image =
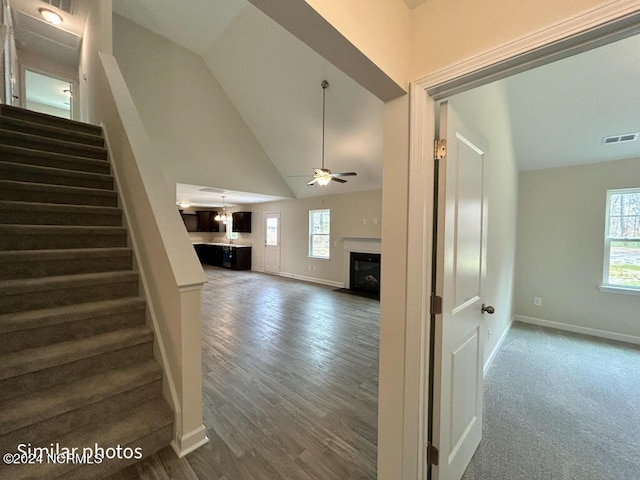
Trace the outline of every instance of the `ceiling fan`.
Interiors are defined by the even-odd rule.
[[[321,186],[325,186],[332,181],[340,183],[345,183],[348,181],[339,177],[356,176],[357,172],[352,172],[332,173],[330,169],[325,168],[325,110],[326,90],[329,86],[328,80],[323,80],[321,84],[323,91],[322,129],[322,164],[321,168],[315,168],[314,170],[313,179],[306,184],[310,186],[316,184],[316,183]]]

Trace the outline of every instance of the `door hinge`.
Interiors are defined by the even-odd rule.
[[[426,450],[427,460],[427,464],[430,465],[435,465],[437,466],[439,462],[439,452],[437,448],[431,444],[428,444]]]
[[[431,315],[435,315],[442,314],[442,297],[432,294],[430,298],[430,313]]]
[[[446,149],[447,145],[446,143],[446,139],[436,139],[434,142],[434,159],[437,160],[442,160],[446,155]]]

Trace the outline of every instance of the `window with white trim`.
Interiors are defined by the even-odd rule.
[[[327,259],[330,258],[330,209],[321,209],[317,210],[309,210],[309,256],[311,257]]]
[[[640,188],[608,190],[607,195],[606,223],[605,228],[605,253],[603,282],[605,286],[627,289],[640,290]]]

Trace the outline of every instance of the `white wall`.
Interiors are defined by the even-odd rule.
[[[114,54],[117,59],[137,108],[150,138],[162,155],[158,160],[165,176],[170,183],[185,183],[288,197],[293,195],[200,56],[118,15],[113,15]]]
[[[343,276],[344,247],[343,242],[344,237],[380,238],[382,218],[381,203],[381,190],[367,191],[264,203],[243,207],[236,210],[252,211],[252,234],[242,234],[237,243],[251,243],[254,247],[252,251],[252,265],[254,270],[264,271],[264,223],[263,216],[265,212],[279,212],[281,220],[281,274],[294,277],[308,279],[318,282],[342,286]],[[331,212],[331,244],[330,259],[308,258],[309,233],[308,219],[310,209],[330,208]]]
[[[604,229],[607,189],[639,187],[640,183],[640,158],[588,165],[524,172],[520,174],[519,216],[515,302],[515,314],[575,326],[640,337],[640,296],[606,293],[600,292],[597,287],[602,282],[604,251]],[[533,297],[542,297],[542,306],[533,306]]]
[[[80,120],[96,124],[100,123],[100,115],[97,109],[103,93],[100,89],[99,79],[102,75],[102,67],[97,52],[112,53],[112,22],[111,18],[112,0],[103,0],[99,2],[83,2],[79,4],[79,8],[87,8],[87,19],[82,42],[80,56],[79,76]]]
[[[453,97],[459,116],[485,135],[490,145],[490,150],[487,156],[487,172],[486,181],[488,208],[487,233],[487,253],[486,276],[483,286],[483,303],[494,306],[496,310],[495,314],[483,316],[482,333],[481,338],[485,339],[484,352],[486,362],[494,351],[500,338],[512,320],[513,312],[513,284],[515,276],[516,239],[517,229],[518,171],[512,141],[511,127],[506,94],[504,87],[496,84],[490,84]],[[489,328],[493,334],[488,334]]]

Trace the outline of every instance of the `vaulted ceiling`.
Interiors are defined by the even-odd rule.
[[[380,188],[382,165],[382,102],[316,53],[273,22],[245,0],[112,0],[115,12],[199,54],[216,77],[266,153],[297,196]],[[640,76],[640,39],[636,36],[502,80],[512,126],[513,144],[520,169],[526,170],[635,157],[640,157],[640,141],[603,145],[603,137],[640,132],[640,96],[636,92]],[[358,175],[344,185],[332,185],[327,189],[311,188],[304,185],[321,161],[322,95],[320,83],[324,78],[330,81],[327,99],[326,166],[335,171],[357,171]],[[25,28],[21,42],[35,41],[47,36],[43,22],[19,17]],[[11,7],[22,15],[35,17],[40,0],[11,0]],[[421,1],[404,0],[410,9]]]
[[[245,0],[218,0],[179,2],[167,0],[113,0],[113,7],[115,12],[151,30],[200,55],[213,73],[263,149],[296,197],[366,190],[381,188],[382,176],[382,138],[383,102],[277,24]],[[335,172],[356,171],[358,176],[349,178],[346,184],[331,183],[328,187],[307,186],[315,168],[322,167],[322,94],[321,81],[329,80],[326,98],[325,166]]]

